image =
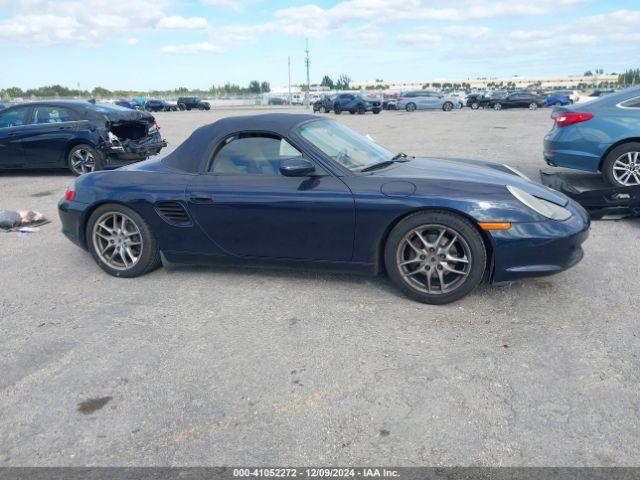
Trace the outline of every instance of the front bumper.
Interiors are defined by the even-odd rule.
[[[104,145],[102,151],[105,157],[103,167],[106,169],[118,168],[142,160],[159,153],[161,149],[167,146],[167,142],[162,138],[159,132],[155,133],[139,140],[129,140],[114,144]]]
[[[568,269],[579,263],[583,256],[582,244],[588,238],[590,222],[588,213],[573,200],[566,206],[574,214],[567,220],[562,222],[553,220],[527,223],[514,223],[509,230],[488,231],[494,254],[494,267],[491,282],[496,283],[506,282],[522,278],[551,275]]]

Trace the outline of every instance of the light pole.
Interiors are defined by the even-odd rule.
[[[291,105],[291,99],[292,101],[291,94],[291,63],[290,56],[288,56],[288,104]]]
[[[305,49],[306,56],[305,63],[306,67],[307,87],[307,94],[305,100],[305,104],[307,108],[309,107],[310,103],[310,72],[309,74],[310,63],[309,54],[308,39],[306,39],[306,51]]]

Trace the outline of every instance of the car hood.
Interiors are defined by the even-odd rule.
[[[377,177],[387,177],[391,179],[400,179],[408,181],[433,180],[438,181],[465,182],[498,186],[512,185],[521,189],[532,195],[563,206],[568,203],[567,197],[546,187],[535,183],[518,175],[502,164],[474,160],[451,158],[414,157],[407,162],[397,163],[390,167],[382,170],[375,170],[371,174]]]

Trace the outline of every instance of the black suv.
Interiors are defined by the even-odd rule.
[[[359,94],[344,93],[336,96],[333,101],[333,109],[335,114],[339,114],[343,111],[348,111],[352,114],[356,113],[361,114],[371,111],[375,114],[379,114],[382,109],[381,102],[376,100],[370,100]]]
[[[178,107],[182,110],[190,110],[194,109],[205,110],[211,110],[211,105],[207,102],[202,100],[197,97],[180,97],[177,101]]]

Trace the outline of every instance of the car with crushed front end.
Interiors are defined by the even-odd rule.
[[[0,111],[0,170],[11,169],[44,169],[67,168],[76,176],[98,169],[113,169],[157,155],[166,145],[153,116],[143,111],[127,109],[111,104],[97,104],[79,101],[48,101],[20,104]]]
[[[328,113],[332,111],[334,103],[334,97],[327,95],[325,95],[320,98],[314,102],[313,101],[312,108],[314,113]]]
[[[578,263],[584,254],[581,245],[588,235],[589,219],[585,210],[566,196],[534,183],[506,165],[471,160],[419,158],[392,152],[334,120],[312,115],[271,114],[226,118],[198,129],[170,155],[109,172],[96,172],[76,179],[58,205],[64,235],[89,252],[106,273],[122,277],[136,277],[163,265],[187,264],[280,265],[350,270],[374,274],[385,272],[403,293],[418,301],[436,304],[450,303],[470,293],[483,279],[496,283],[560,272]]]
[[[558,109],[551,115],[554,122],[553,127],[544,139],[543,153],[546,163],[551,166],[594,172],[601,172],[610,185],[617,187],[631,187],[640,186],[640,87],[634,87],[615,93],[602,96],[595,100],[585,103],[579,103]]]

